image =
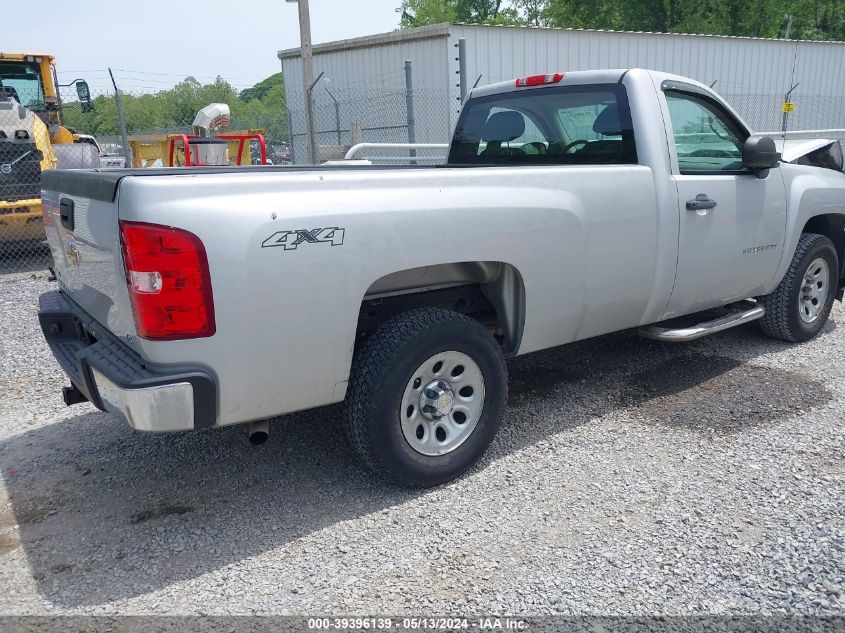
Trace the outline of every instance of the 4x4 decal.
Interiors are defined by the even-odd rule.
[[[332,227],[328,228],[320,228],[309,230],[298,230],[282,231],[275,233],[262,243],[262,248],[279,247],[283,247],[285,251],[297,249],[302,244],[308,244],[329,243],[333,246],[338,246],[343,244],[345,229],[337,227]]]

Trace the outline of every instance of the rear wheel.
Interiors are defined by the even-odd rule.
[[[772,337],[792,342],[806,341],[817,335],[827,322],[837,290],[839,265],[838,257],[834,246],[830,239],[819,234],[805,233],[801,237],[787,273],[773,293],[760,298],[766,309],[766,314],[759,322],[764,333]]]
[[[405,313],[384,323],[363,342],[354,359],[344,409],[344,424],[351,444],[367,468],[392,481],[416,487],[432,486],[453,479],[471,467],[484,453],[496,433],[507,400],[507,374],[501,347],[480,323],[464,315],[442,309],[424,308]]]

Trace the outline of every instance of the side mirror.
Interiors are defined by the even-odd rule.
[[[772,138],[765,136],[751,136],[745,141],[742,151],[742,162],[744,166],[756,172],[758,176],[762,178],[766,176],[769,169],[774,168],[779,162],[781,157]]]
[[[78,98],[81,102],[90,102],[90,90],[87,82],[83,80],[78,80],[75,85]]]
[[[95,108],[91,99],[89,86],[85,80],[78,80],[75,84],[78,98],[80,102],[82,113],[89,113],[94,112]]]

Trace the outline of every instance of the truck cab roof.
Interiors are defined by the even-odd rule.
[[[684,76],[653,70],[634,68],[628,69],[611,69],[572,71],[554,71],[545,76],[551,77],[559,76],[560,80],[553,83],[557,85],[570,85],[603,84],[620,82],[630,73],[644,72],[650,75],[656,82],[673,81],[682,82],[708,92],[715,94],[709,87],[704,84]],[[542,88],[546,83],[525,86],[517,83],[527,78],[520,77],[510,80],[496,83],[473,89],[470,93],[471,98],[534,88]],[[539,77],[545,75],[537,75],[532,77]]]
[[[666,72],[638,68],[571,71],[557,71],[544,75],[525,76],[473,89],[468,95],[467,100],[496,95],[555,86],[568,86],[621,83],[627,78],[642,78],[649,77],[655,89],[670,88],[674,84],[687,90],[693,90],[708,98],[715,100],[730,111],[750,133],[751,129],[733,107],[707,85],[690,78]],[[637,85],[644,85],[640,81]],[[542,82],[539,78],[545,78]]]
[[[620,81],[629,70],[623,69],[576,71],[571,72],[561,71],[553,71],[547,76],[552,77],[556,72],[563,77],[554,85],[572,85],[616,83]],[[548,84],[541,84],[534,86],[520,86],[516,84],[524,77],[492,84],[473,89],[469,94],[469,98],[474,98],[534,88],[541,88]]]

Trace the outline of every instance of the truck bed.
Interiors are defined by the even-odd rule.
[[[190,176],[256,172],[267,173],[280,173],[347,170],[352,171],[384,171],[479,167],[475,165],[459,166],[443,164],[439,165],[351,165],[346,166],[326,165],[294,166],[287,165],[273,166],[204,167],[97,169],[83,170],[53,170],[44,172],[41,177],[42,188],[91,199],[110,202],[114,200],[120,181],[127,177],[144,177],[186,175]]]
[[[254,420],[339,401],[344,399],[361,305],[370,295],[404,291],[409,282],[437,288],[444,280],[436,271],[471,264],[480,270],[510,270],[522,278],[512,290],[524,295],[519,318],[525,334],[513,342],[514,354],[526,352],[655,320],[665,305],[671,279],[659,279],[660,292],[654,293],[656,275],[672,275],[677,235],[669,219],[659,224],[653,171],[644,165],[578,166],[473,167],[471,175],[464,167],[382,166],[265,167],[97,170],[46,174],[43,183],[48,235],[62,291],[144,360],[160,367],[190,365],[212,369],[220,389],[216,426]],[[133,319],[121,253],[119,221],[178,227],[199,237],[207,251],[217,330],[211,338],[156,342],[139,336]],[[75,203],[75,228],[69,230],[58,218],[62,200]],[[612,267],[594,263],[614,260],[628,273],[623,280]],[[345,237],[329,240],[317,232],[332,230]],[[288,243],[283,239],[307,234],[310,239]],[[612,310],[599,301],[599,297],[611,297]],[[592,259],[585,258],[586,245],[593,244]]]

